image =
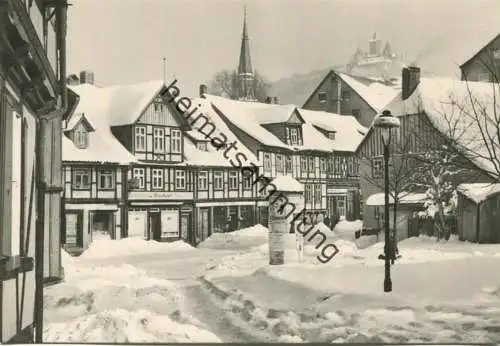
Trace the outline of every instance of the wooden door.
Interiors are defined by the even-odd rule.
[[[208,238],[209,234],[209,211],[207,208],[203,208],[201,209],[200,210],[199,219],[201,234],[201,239],[199,240],[203,241]]]
[[[147,221],[146,217],[147,215],[145,211],[129,210],[128,215],[128,237],[141,237],[147,239]]]
[[[152,212],[148,214],[149,222],[148,221],[149,227],[149,233],[150,239],[157,240],[157,241],[161,239],[162,231],[161,227],[161,223],[160,212]]]
[[[192,241],[189,236],[189,225],[190,221],[189,214],[182,214],[181,219],[181,239],[189,243],[193,242]]]

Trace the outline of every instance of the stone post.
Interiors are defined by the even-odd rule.
[[[279,265],[284,264],[284,237],[288,230],[287,227],[287,221],[285,213],[280,212],[280,203],[270,203],[269,208],[269,265]]]

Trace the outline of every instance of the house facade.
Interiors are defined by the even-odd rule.
[[[345,115],[350,115],[357,119],[360,124],[368,128],[378,112],[397,94],[397,89],[392,86],[387,86],[381,83],[362,77],[356,77],[343,73],[330,70],[316,88],[310,95],[302,106],[303,109],[321,111]]]
[[[429,78],[420,78],[420,69],[416,67],[405,67],[403,71],[402,90],[399,96],[387,105],[387,109],[400,120],[400,128],[392,132],[390,152],[391,158],[389,171],[390,177],[390,222],[393,223],[393,194],[397,195],[404,219],[397,219],[397,235],[399,240],[408,237],[408,220],[415,211],[421,210],[427,198],[424,190],[412,186],[413,174],[419,163],[414,158],[422,154],[434,151],[452,143],[459,143],[460,148],[467,148],[473,146],[476,151],[480,139],[472,121],[468,121],[463,112],[465,104],[457,104],[458,100],[449,99],[450,95],[467,95],[468,89],[466,83],[452,80]],[[363,219],[364,227],[379,228],[384,218],[384,198],[375,198],[384,194],[384,165],[382,140],[380,132],[372,127],[356,151],[360,161],[360,182],[364,203]],[[460,173],[455,175],[450,181],[455,184],[466,182],[489,182],[493,180],[488,163],[479,159],[479,155],[471,157],[465,149],[456,149],[456,164],[460,169]],[[478,86],[482,91],[491,89],[487,85]]]
[[[336,217],[352,219],[359,218],[359,192],[357,166],[354,150],[364,134],[365,129],[353,118],[349,117],[350,127],[340,121],[346,117],[327,113],[304,110],[288,105],[260,104],[254,105],[209,95],[205,95],[215,112],[237,137],[238,142],[250,150],[258,159],[259,172],[270,180],[282,175],[293,177],[304,186],[304,205],[308,216],[312,222],[322,221],[326,218],[331,219]],[[335,134],[343,129],[346,133],[338,134],[340,141],[343,136],[350,136],[350,146],[340,147],[335,140]]]
[[[134,237],[150,240],[167,241],[184,240],[195,246],[214,232],[228,231],[257,224],[258,220],[257,206],[262,198],[258,195],[256,186],[224,158],[222,152],[217,152],[203,135],[193,130],[182,114],[170,100],[170,95],[162,81],[155,81],[132,85],[101,88],[88,82],[71,87],[82,98],[79,107],[65,129],[65,141],[67,152],[64,162],[65,190],[65,247],[80,252],[86,249],[94,237],[103,236],[115,239]]]
[[[497,34],[493,39],[477,51],[473,53],[474,55],[460,66],[462,80],[466,80],[470,82],[498,82],[500,78],[500,34]]]
[[[77,99],[74,94],[68,93],[65,82],[65,69],[66,17],[67,1],[2,1],[0,8],[0,48],[3,57],[0,63],[0,191],[2,196],[0,203],[0,309],[0,343],[14,343],[41,342],[43,330],[43,285],[61,280],[63,276],[60,254],[60,196],[62,187],[61,170],[61,124],[71,111]]]

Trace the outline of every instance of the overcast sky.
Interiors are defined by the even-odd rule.
[[[394,51],[403,53],[408,61],[417,59],[430,65],[436,60],[431,56],[451,54],[451,48],[465,47],[478,41],[475,31],[500,33],[500,0],[245,0],[73,0],[69,12],[68,35],[68,72],[76,73],[83,69],[93,70],[97,84],[102,86],[138,82],[162,78],[162,57],[166,56],[168,78],[177,77],[185,95],[194,96],[200,83],[207,82],[217,70],[237,67],[242,29],[243,5],[247,5],[248,25],[252,63],[270,81],[346,62],[358,47],[366,50],[368,41],[375,31],[382,40],[389,40]],[[450,64],[444,64],[443,73],[453,73],[453,69],[446,71]],[[451,59],[462,59],[455,54]]]

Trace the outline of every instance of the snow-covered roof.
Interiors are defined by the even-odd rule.
[[[188,133],[192,134],[197,133],[201,134],[203,139],[206,137],[200,132],[209,133],[210,131],[210,125],[204,128],[200,128],[204,125],[205,121],[201,119],[193,123],[196,118],[201,115],[205,116],[214,125],[215,129],[210,136],[209,140],[212,138],[223,139],[227,138],[226,143],[236,142],[236,149],[232,151],[234,156],[238,153],[244,154],[247,159],[247,163],[242,161],[243,165],[253,163],[257,165],[259,164],[259,160],[254,154],[254,153],[241,143],[236,135],[232,132],[224,121],[215,111],[212,107],[211,102],[204,98],[196,98],[192,100],[190,112],[196,107],[198,108],[189,119],[193,129]],[[210,161],[214,163],[223,164],[223,161],[230,164],[229,160],[224,157],[224,150],[216,151],[212,144],[209,142],[207,146],[209,150],[213,151]],[[192,164],[191,161],[199,160],[193,154],[190,158],[188,155],[189,164]],[[206,155],[204,151],[202,155]],[[195,148],[196,150],[200,151],[199,149]]]
[[[85,117],[84,113],[76,113],[78,114],[73,114],[70,118],[66,126],[65,131],[69,131],[75,128],[78,123],[83,119],[85,119],[90,126],[94,131],[94,128],[91,122]]]
[[[368,84],[368,85],[361,82],[349,75],[344,73],[337,73],[338,76],[347,84],[369,104],[373,108],[378,112],[382,110],[390,101],[396,97],[398,93],[398,89],[376,82]]]
[[[111,86],[106,88],[108,92],[109,102],[108,114],[109,120],[109,124],[112,126],[123,125],[134,123],[159,93],[164,86],[164,82],[161,80],[155,80],[136,84]]]
[[[464,153],[480,168],[491,174],[497,174],[494,165],[491,161],[485,142],[482,138],[481,131],[487,130],[492,139],[491,145],[496,146],[496,151],[500,150],[499,138],[496,134],[498,122],[493,119],[500,114],[500,107],[497,102],[500,98],[500,89],[497,83],[471,82],[441,78],[421,78],[420,82],[415,90],[406,100],[402,100],[400,93],[386,108],[396,116],[403,116],[411,114],[425,113],[433,125],[445,135],[454,139],[462,148]],[[477,114],[479,122],[474,118]]]
[[[333,139],[333,150],[338,151],[355,151],[358,146],[361,142],[368,131],[369,130],[360,124],[355,117],[319,111],[315,111],[300,109],[299,111],[305,121],[326,131],[334,131],[336,132],[334,141]]]
[[[70,87],[81,98],[75,111],[74,116],[82,118],[78,114],[84,113],[86,118],[96,130],[88,134],[89,138],[87,149],[80,149],[75,146],[72,141],[63,135],[63,140],[62,155],[63,161],[72,162],[89,162],[112,163],[129,164],[137,161],[133,155],[115,138],[110,129],[110,119],[108,117],[111,99],[107,88],[101,88],[94,85],[84,84]],[[68,123],[75,121],[70,118]]]
[[[310,150],[327,152],[331,152],[334,147],[334,142],[327,138],[310,123],[303,124],[303,146],[291,146],[285,143],[262,125],[272,122],[279,122],[285,118],[287,120],[295,108],[295,106],[285,105],[286,106],[271,104],[236,101],[212,95],[205,95],[206,99],[210,102],[235,126],[264,145],[293,150]],[[272,109],[276,112],[277,121],[272,121]],[[298,109],[300,115],[302,110]],[[283,116],[288,112],[288,116]]]
[[[478,204],[489,198],[491,196],[495,194],[500,193],[500,183],[465,183],[461,184],[457,187],[457,191],[473,201]]]
[[[303,192],[304,190],[303,184],[299,182],[291,176],[287,176],[279,175],[272,180],[271,184],[275,185],[277,191],[288,192]]]
[[[470,40],[469,44],[468,49],[464,51],[459,62],[462,65],[470,60],[493,40],[500,35],[500,28],[497,28],[493,33],[489,27],[485,30],[481,30],[479,35],[482,35],[474,40]]]
[[[428,198],[426,193],[400,193],[399,204],[420,204],[425,202]],[[377,193],[369,196],[365,204],[369,206],[381,206],[385,205],[385,193]],[[392,204],[394,203],[394,198],[389,194],[389,203]]]

